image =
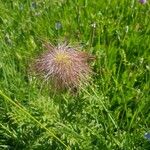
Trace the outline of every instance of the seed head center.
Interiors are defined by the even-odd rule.
[[[68,54],[63,52],[60,52],[56,54],[55,59],[56,62],[62,64],[70,64],[70,62],[71,64],[70,59]]]

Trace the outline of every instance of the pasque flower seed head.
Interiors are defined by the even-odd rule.
[[[61,89],[69,89],[78,88],[81,84],[79,83],[83,83],[83,84],[88,82],[88,79],[92,71],[91,70],[88,64],[88,61],[94,58],[92,56],[85,52],[78,51],[77,48],[70,46],[65,43],[64,44],[60,44],[57,46],[52,46],[49,44],[46,45],[46,47],[48,51],[42,55],[37,59],[36,60],[33,66],[34,71],[38,74],[44,77],[45,80],[51,80],[56,88]]]

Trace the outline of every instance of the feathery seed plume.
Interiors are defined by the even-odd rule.
[[[88,64],[88,61],[93,59],[94,57],[85,52],[78,51],[77,48],[72,47],[64,43],[65,44],[60,44],[57,46],[56,47],[49,44],[46,44],[45,48],[46,47],[48,51],[36,60],[33,66],[33,69],[35,72],[37,74],[44,77],[45,80],[49,80],[53,82],[55,88],[56,87],[58,89],[69,89],[78,88],[80,85],[80,83],[87,83],[89,77],[92,72]]]

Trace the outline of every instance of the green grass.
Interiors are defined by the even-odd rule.
[[[150,150],[150,142],[144,138],[144,134],[150,131],[150,33],[150,4],[141,5],[138,1],[134,0],[131,1],[127,0],[103,0],[99,1],[77,0],[73,1],[69,0],[43,0],[37,0],[36,5],[30,0],[25,1],[15,0],[1,0],[0,3],[0,91],[0,149],[7,150],[59,150],[63,149],[82,150]],[[71,43],[79,43],[84,50],[98,57],[91,65],[94,72],[92,83],[89,87],[80,90],[77,95],[72,95],[68,93],[53,93],[50,88],[42,85],[40,80],[33,77],[29,72],[29,67],[33,59],[43,52],[42,41],[49,41],[54,44],[66,40]],[[56,25],[59,21],[63,27],[58,30],[56,29]]]

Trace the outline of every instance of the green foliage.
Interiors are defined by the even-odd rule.
[[[149,22],[150,18],[150,6],[149,2],[143,5],[134,0],[130,1],[126,0],[105,0],[97,1],[77,0],[73,1],[69,0],[39,0],[35,1],[27,0],[0,0],[0,8],[0,83],[0,149],[9,150],[59,150],[64,149],[107,150],[111,149],[128,150],[146,150],[150,149],[150,142],[144,138],[145,132],[150,132],[150,61],[150,26]],[[42,41],[49,41],[55,44],[62,40],[66,40],[72,43],[80,43],[84,50],[90,52],[98,58],[91,65],[94,71],[93,78],[89,87],[81,89],[77,95],[66,93],[53,92],[49,86],[32,76],[29,71],[29,67],[33,59],[43,51]],[[60,24],[60,27],[56,27]]]

